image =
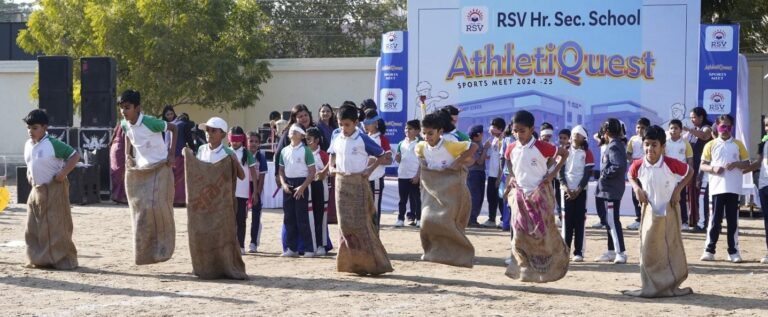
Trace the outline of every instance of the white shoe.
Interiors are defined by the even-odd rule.
[[[420,228],[421,223],[420,220],[417,220],[416,223],[416,227],[419,228]]]
[[[507,257],[504,262],[505,262],[506,265],[510,265],[512,262],[512,257],[510,256],[511,257]]]
[[[315,256],[323,256],[327,255],[327,252],[324,246],[320,246],[315,253]]]
[[[573,255],[572,261],[575,262],[583,262],[584,260],[583,256],[579,255],[575,255],[574,257]]]
[[[627,255],[623,252],[619,253],[617,253],[613,262],[615,264],[625,264],[627,261]]]
[[[690,228],[688,224],[682,224],[681,227],[681,231],[690,231]]]
[[[298,253],[295,252],[289,249],[286,249],[281,255],[281,257],[298,257]]]
[[[555,217],[555,221],[556,225],[558,228],[562,227],[562,225],[561,221],[559,217]]]
[[[737,252],[738,253],[730,254],[729,253],[729,258],[730,262],[735,263],[741,263],[742,261],[742,259],[739,253]]]
[[[257,245],[255,243],[251,243],[249,246],[249,253],[257,253]]]
[[[616,255],[615,251],[606,251],[604,254],[599,257],[595,259],[595,262],[611,262],[615,260],[616,256]]]
[[[308,258],[313,258],[315,257],[315,253],[313,252],[305,252],[303,256],[303,257]]]
[[[714,261],[715,259],[715,255],[706,251],[704,251],[700,259],[702,261]]]
[[[598,222],[594,224],[591,227],[591,228],[596,229],[601,229],[605,228],[605,225],[600,222]]]
[[[496,222],[494,221],[488,220],[482,224],[481,225],[482,227],[491,228],[495,228],[496,226]]]
[[[766,256],[762,258],[760,263],[763,264],[768,264],[768,255],[766,255]]]
[[[405,225],[403,220],[397,220],[394,226],[395,227],[404,227],[404,225]]]
[[[245,255],[246,254],[245,249],[246,248],[240,248],[241,254],[241,255]]]
[[[640,222],[635,221],[635,222],[627,226],[626,229],[631,230],[638,230],[641,224],[640,223]]]

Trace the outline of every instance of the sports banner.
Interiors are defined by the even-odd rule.
[[[701,25],[701,33],[699,83],[699,102],[711,117],[721,114],[729,114],[735,118],[736,114],[737,79],[738,75],[739,25]]]
[[[381,57],[377,66],[377,81],[376,99],[381,117],[385,120],[387,128],[386,135],[391,141],[398,142],[404,138],[404,130],[407,119],[407,107],[405,103],[407,99],[408,75],[408,63],[407,32],[401,31],[394,31],[383,34],[382,42]]]
[[[409,46],[408,62],[410,66],[407,104],[408,118],[420,118],[422,114],[420,103],[423,98],[427,113],[450,104],[457,105],[461,111],[458,128],[463,131],[476,124],[487,126],[494,117],[501,117],[508,122],[515,111],[526,109],[535,115],[537,127],[543,122],[550,122],[557,130],[581,124],[592,134],[607,117],[617,117],[627,124],[629,135],[634,134],[634,122],[641,117],[647,117],[655,124],[665,126],[671,118],[685,119],[698,101],[698,61],[700,2],[683,0],[562,0],[540,1],[516,0],[424,0],[409,2],[408,14]],[[595,145],[592,150],[599,154]]]

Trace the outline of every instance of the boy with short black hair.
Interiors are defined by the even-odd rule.
[[[32,188],[27,201],[28,208],[27,225],[25,233],[26,253],[28,262],[27,267],[50,268],[68,270],[74,269],[78,266],[77,251],[72,239],[73,227],[69,199],[69,183],[66,176],[75,168],[80,156],[72,147],[47,134],[49,120],[47,114],[43,110],[35,109],[22,119],[26,124],[29,137],[24,149],[24,159],[27,166],[27,178]]]
[[[483,204],[486,178],[485,172],[485,168],[487,156],[487,151],[490,147],[490,143],[483,144],[483,125],[475,125],[470,128],[469,132],[469,136],[472,144],[481,150],[475,152],[472,157],[473,162],[468,166],[467,187],[469,188],[471,200],[471,209],[469,223],[469,227],[480,227],[478,219]]]
[[[679,201],[687,183],[693,178],[692,169],[686,164],[676,159],[664,155],[666,139],[665,131],[660,127],[655,125],[648,127],[643,137],[644,157],[634,161],[629,169],[629,180],[642,207],[642,213],[640,231],[640,259],[642,289],[634,291],[624,291],[625,295],[644,297],[666,297],[687,295],[693,293],[690,288],[679,289],[680,284],[686,280],[688,271],[685,252],[680,231],[682,209],[679,209]]]
[[[665,152],[665,156],[670,157],[687,164],[689,166],[693,166],[693,151],[691,145],[686,139],[682,137],[682,129],[683,125],[681,121],[677,119],[672,119],[669,123],[668,129],[669,138],[664,146]],[[681,191],[680,207],[681,211],[681,219],[682,223],[681,230],[688,231],[690,228],[688,222],[688,189]]]
[[[173,216],[174,182],[172,168],[175,163],[175,149],[178,132],[175,124],[144,114],[141,108],[141,97],[139,91],[127,90],[122,93],[118,102],[123,119],[120,123],[125,134],[126,174],[126,193],[133,221],[135,262],[137,265],[158,263],[170,259],[175,249],[175,222]],[[171,131],[171,139],[169,143],[164,143],[163,136],[166,131]],[[153,195],[154,199],[145,199],[147,195]],[[170,183],[171,189],[167,188],[166,183]]]
[[[409,225],[414,226],[420,226],[421,212],[421,207],[419,167],[419,162],[414,150],[421,139],[420,135],[421,127],[419,120],[411,120],[406,122],[406,136],[397,146],[395,152],[395,159],[398,163],[398,173],[399,209],[398,218],[395,227],[403,227],[406,214],[406,205],[410,203],[410,212],[408,215]]]
[[[385,151],[369,137],[358,129],[359,119],[358,109],[352,105],[344,103],[338,111],[339,128],[333,132],[330,146],[328,150],[330,157],[330,172],[335,175],[335,194],[339,226],[342,237],[337,258],[337,271],[369,275],[379,275],[393,270],[384,248],[374,227],[373,217],[376,212],[371,191],[365,189],[370,187],[368,177],[384,160]],[[369,156],[377,158],[371,160],[369,165]]]
[[[630,138],[627,144],[627,152],[628,164],[630,164],[634,161],[642,158],[644,154],[643,151],[643,142],[642,140],[645,134],[646,129],[650,126],[650,120],[644,117],[640,117],[636,123],[636,134]],[[636,217],[634,222],[626,227],[628,230],[638,230],[640,223],[640,218],[641,208],[634,192],[632,194],[632,199]]]

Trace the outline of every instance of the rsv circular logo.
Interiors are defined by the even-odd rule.
[[[383,34],[382,39],[382,53],[399,53],[403,52],[404,48],[403,35],[402,31],[391,31]]]
[[[379,103],[381,112],[399,112],[403,110],[403,96],[402,89],[392,88],[381,89],[379,96]]]
[[[487,32],[489,25],[488,21],[489,19],[488,7],[474,7],[465,7],[462,9],[461,20],[462,33],[467,34],[484,34]]]
[[[716,25],[707,27],[705,33],[705,46],[707,51],[731,51],[733,48],[733,33],[734,35],[733,27],[725,25]]]
[[[731,111],[731,91],[727,89],[705,89],[703,97],[704,96],[703,105],[706,111],[711,114],[729,114]]]

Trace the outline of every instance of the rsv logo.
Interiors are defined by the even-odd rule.
[[[727,89],[706,89],[704,92],[704,107],[707,112],[711,114],[729,114],[731,111],[731,91]]]
[[[465,7],[462,9],[461,20],[462,34],[485,34],[487,31],[489,23],[488,22],[489,18],[488,7]]]
[[[403,107],[403,96],[402,89],[394,88],[386,88],[381,90],[379,96],[379,103],[381,112],[398,112],[402,111]]]
[[[403,52],[404,47],[403,36],[403,31],[394,31],[383,34],[382,39],[382,53],[399,53]]]
[[[725,26],[719,25],[717,26],[711,26],[706,28],[705,33],[705,46],[707,51],[731,51],[733,48],[733,28],[730,26]]]

